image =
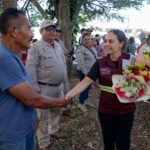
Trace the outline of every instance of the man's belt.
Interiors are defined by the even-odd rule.
[[[49,83],[38,82],[38,84],[42,85],[55,86],[59,86],[60,84],[61,83],[57,84],[53,84]]]

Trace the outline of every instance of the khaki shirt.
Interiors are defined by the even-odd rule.
[[[60,45],[64,53],[64,54],[68,54],[69,52],[67,48],[65,46],[63,42],[59,37],[58,39],[55,40],[60,44]]]
[[[60,84],[64,82],[67,75],[66,64],[65,57],[63,53],[63,51],[60,45],[55,40],[54,43],[54,47],[42,39],[34,43],[33,44],[30,49],[29,49],[26,63],[26,67],[31,77],[33,85],[33,87],[36,91],[40,91],[40,86],[39,88],[38,82],[40,82],[52,84]]]
[[[82,71],[83,74],[87,75],[87,73],[88,73],[95,62],[97,57],[96,50],[94,47],[90,47],[90,50],[86,47],[84,45],[80,45],[76,52],[77,64],[77,69]]]

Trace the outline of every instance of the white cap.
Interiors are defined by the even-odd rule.
[[[45,20],[41,23],[40,28],[40,29],[45,28],[49,26],[55,26],[56,27],[55,23],[53,21],[46,19],[48,20]]]

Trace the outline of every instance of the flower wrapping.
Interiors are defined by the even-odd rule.
[[[149,99],[150,99],[150,95],[149,94],[150,92],[148,87],[143,77],[142,76],[128,75],[113,75],[112,78],[113,85],[112,88],[116,94],[118,98],[121,103],[128,103],[141,101],[145,101]]]
[[[150,73],[149,69],[150,69],[149,67],[139,63],[140,64],[128,65],[126,66],[123,72],[124,75],[134,75],[143,76],[144,79],[147,84],[150,82]]]

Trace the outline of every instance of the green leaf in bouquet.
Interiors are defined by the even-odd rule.
[[[137,66],[129,65],[128,68],[129,69],[133,71],[138,70],[139,70],[139,67]]]

